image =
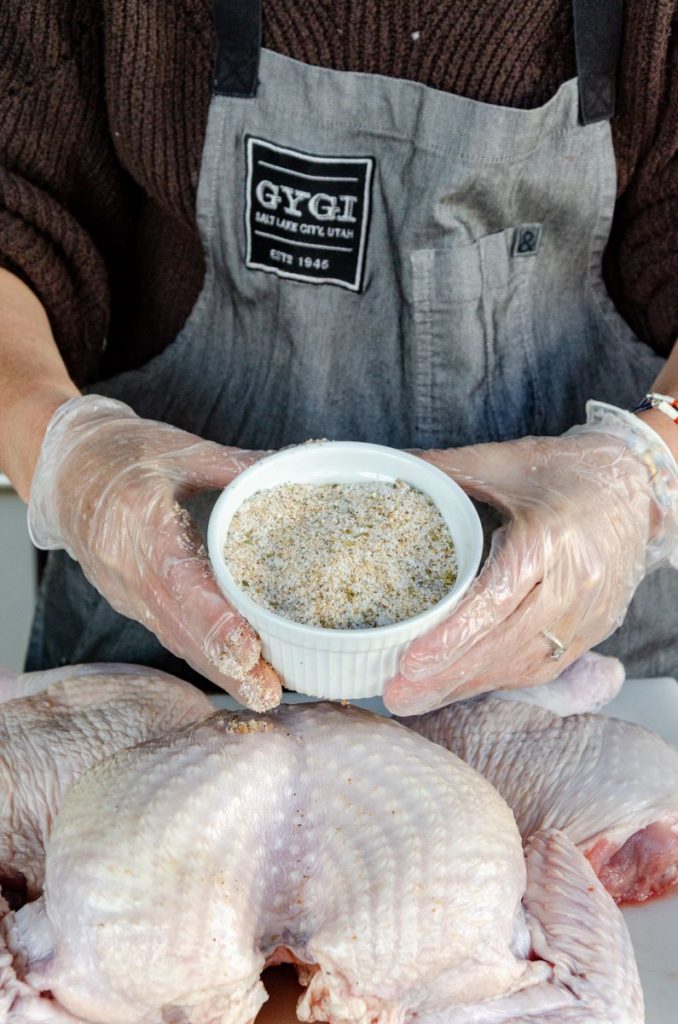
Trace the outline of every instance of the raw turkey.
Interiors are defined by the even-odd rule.
[[[296,705],[259,717],[224,713],[98,762],[67,793],[47,844],[44,896],[3,919],[4,953],[0,953],[0,1021],[42,1024],[88,1021],[100,1024],[248,1024],[266,997],[259,975],[267,962],[296,962],[307,987],[297,1010],[301,1020],[348,1024],[496,1024],[500,1022],[547,1024],[637,1024],[643,1019],[642,998],[630,941],[622,917],[584,857],[561,832],[542,832],[532,838],[524,853],[512,813],[492,785],[458,758],[396,723],[357,710],[330,705]]]
[[[570,665],[557,679],[549,683],[535,686],[494,691],[489,696],[500,699],[535,704],[561,715],[598,711],[618,694],[625,680],[625,671],[621,662],[613,657],[600,655],[595,652],[587,652]]]
[[[77,666],[20,675],[0,670],[0,787],[4,797],[0,810],[0,886],[10,902],[38,894],[43,881],[44,843],[55,815],[69,786],[94,763],[115,752],[205,717],[214,711],[206,697],[191,685],[159,671],[127,665],[106,664]]]
[[[678,751],[659,736],[635,724],[592,714],[581,714],[562,717],[540,707],[491,698],[481,698],[404,721],[421,735],[448,748],[483,774],[498,790],[512,809],[524,840],[540,829],[556,828],[564,831],[589,860],[606,888],[617,900],[640,901],[663,891],[678,879]]]

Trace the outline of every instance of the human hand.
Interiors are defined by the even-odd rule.
[[[490,556],[477,580],[448,619],[414,642],[402,658],[398,675],[387,684],[383,698],[390,709],[400,715],[416,714],[489,690],[534,685],[550,681],[586,651],[610,635],[622,621],[634,591],[647,571],[678,554],[678,467],[659,438],[633,415],[591,402],[594,420],[557,438],[526,438],[516,441],[421,453],[421,457],[443,469],[471,496],[503,510],[509,521],[494,534]]]
[[[45,435],[31,487],[29,527],[33,541],[39,548],[63,548],[79,562],[86,576],[117,611],[142,623],[171,651],[250,708],[262,711],[279,704],[282,689],[276,673],[261,657],[260,641],[251,627],[226,600],[217,587],[196,528],[181,501],[200,490],[224,487],[240,472],[259,458],[262,454],[221,446],[162,423],[141,419],[124,403],[92,394],[67,401],[54,414]]]

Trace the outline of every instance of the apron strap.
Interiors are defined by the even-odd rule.
[[[622,31],[623,0],[573,0],[574,32],[579,95],[579,120],[584,125],[609,119],[613,116],[615,108],[615,86]]]
[[[622,31],[623,0],[573,0],[574,31],[579,93],[580,120],[583,125],[612,118],[615,107],[615,83]],[[261,43],[261,0],[214,0],[214,13],[217,43],[213,92],[218,95],[253,99],[257,91],[259,58]]]
[[[216,54],[213,87],[213,94],[232,97],[253,98],[257,92],[259,59],[261,44],[261,0],[213,0],[216,35]]]

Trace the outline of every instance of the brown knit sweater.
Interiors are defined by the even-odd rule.
[[[42,299],[66,362],[79,383],[143,362],[169,344],[191,310],[202,282],[203,260],[195,223],[195,197],[210,90],[214,42],[211,0],[4,0],[0,26],[0,263],[24,278]],[[575,70],[570,0],[277,0],[264,0],[264,45],[308,63],[406,78],[483,101],[527,108],[544,103]],[[604,272],[613,297],[638,334],[666,353],[678,334],[678,0],[627,0],[614,132],[619,200]]]

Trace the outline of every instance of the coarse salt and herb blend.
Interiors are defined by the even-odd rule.
[[[252,494],[235,513],[227,533],[224,549],[225,560],[237,585],[259,604],[292,621],[334,629],[359,629],[398,623],[433,606],[448,593],[456,580],[457,566],[452,537],[438,509],[428,496],[403,481],[371,482],[321,484],[284,484]]]

